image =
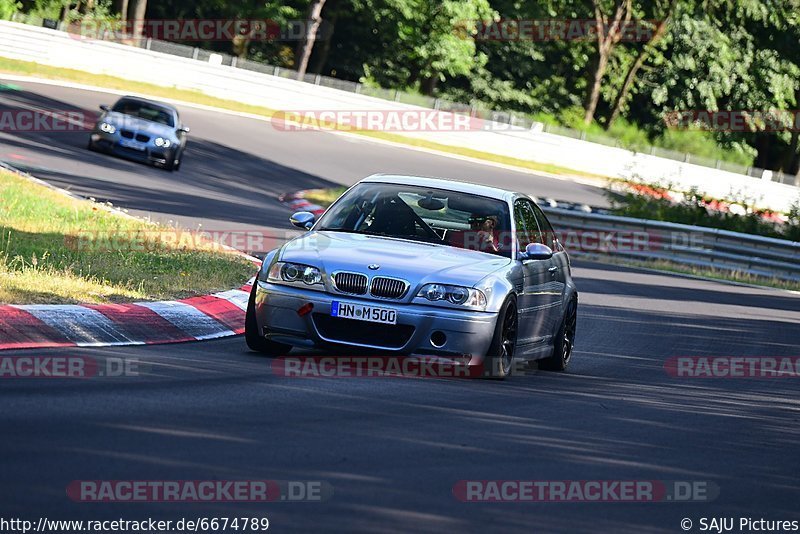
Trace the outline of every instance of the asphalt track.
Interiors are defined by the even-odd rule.
[[[690,379],[670,377],[663,365],[672,356],[800,356],[800,296],[577,261],[574,275],[581,294],[577,354],[567,374],[538,372],[499,382],[467,380],[371,378],[305,379],[280,377],[271,372],[270,360],[246,351],[242,338],[164,346],[6,352],[1,355],[82,355],[97,359],[126,358],[140,361],[141,376],[79,380],[3,379],[2,387],[0,498],[3,517],[66,519],[177,519],[182,517],[267,516],[275,531],[682,532],[680,520],[690,518],[698,532],[701,517],[799,520],[800,408],[797,379]],[[86,152],[81,139],[0,133],[0,158],[24,163],[43,179],[160,219],[193,223],[282,227],[287,211],[275,201],[279,192],[353,181],[370,172],[412,172],[507,185],[545,196],[589,202],[602,196],[592,188],[324,134],[278,134],[265,125],[233,117],[184,109],[185,122],[193,128],[192,144],[181,172],[174,174]],[[75,503],[64,494],[71,480],[146,480],[269,479],[327,481],[335,490],[326,502],[227,503]],[[458,480],[673,480],[710,482],[720,487],[712,502],[463,503],[451,493]],[[6,106],[9,98],[91,108],[110,99],[99,94],[21,83],[28,92],[0,93],[0,103]]]

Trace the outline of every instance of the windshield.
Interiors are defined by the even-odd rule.
[[[144,102],[132,100],[121,100],[114,105],[112,111],[154,122],[166,125],[173,128],[175,124],[173,113],[169,110],[165,108]]]
[[[510,257],[511,241],[502,237],[510,235],[510,217],[506,202],[476,195],[409,185],[362,183],[353,188],[324,215],[315,229],[385,236],[441,244]]]

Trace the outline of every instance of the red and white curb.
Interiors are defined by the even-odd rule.
[[[175,301],[145,302],[120,304],[40,305],[0,305],[0,350],[58,347],[87,347],[159,344],[214,339],[244,333],[245,313],[254,278],[239,288],[213,294],[188,298]],[[3,168],[72,198],[82,198],[5,164],[0,163]],[[224,248],[249,260],[260,267],[261,260],[223,244]],[[121,211],[112,209],[102,204],[96,205],[119,216],[135,218]]]
[[[312,203],[304,198],[307,190],[302,190],[292,193],[284,194],[279,196],[279,201],[285,204],[293,211],[308,211],[312,213],[317,217],[323,213],[327,209],[323,207]]]
[[[213,294],[188,298],[175,301],[145,302],[124,304],[42,305],[0,305],[0,350],[72,346],[85,347],[158,344],[213,339],[244,333],[244,318],[253,279],[246,284],[239,288]]]

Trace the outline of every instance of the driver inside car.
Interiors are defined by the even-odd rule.
[[[475,248],[483,252],[499,252],[498,238],[496,231],[498,221],[496,216],[490,215],[483,216],[473,214],[469,219],[471,236],[475,244]]]
[[[470,227],[469,231],[452,231],[448,234],[450,245],[456,247],[484,252],[500,252],[503,248],[498,235],[498,217],[495,215],[489,215],[477,213],[472,213],[468,220]]]

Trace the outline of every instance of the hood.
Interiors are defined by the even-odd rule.
[[[430,244],[376,236],[328,231],[312,231],[287,243],[280,252],[280,260],[307,264],[319,267],[327,274],[340,270],[364,273],[370,276],[379,275],[406,279],[414,288],[419,284],[436,282],[472,286],[488,275],[510,264],[512,260],[499,256],[442,245]],[[367,267],[372,264],[379,264],[379,269],[371,270]]]
[[[157,135],[165,136],[170,135],[174,135],[175,128],[170,127],[166,125],[146,120],[117,112],[108,112],[101,120],[109,123],[119,128]]]

